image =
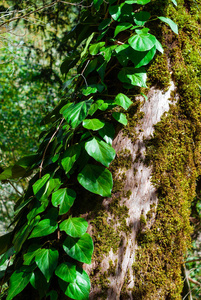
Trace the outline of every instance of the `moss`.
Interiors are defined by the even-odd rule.
[[[183,257],[190,245],[190,237],[192,230],[189,220],[191,204],[195,195],[196,178],[201,174],[201,103],[200,98],[201,74],[201,66],[199,28],[200,19],[197,12],[201,10],[201,4],[196,3],[199,8],[195,9],[195,1],[187,8],[183,0],[178,0],[178,8],[170,5],[167,10],[167,17],[171,18],[179,25],[180,31],[179,37],[172,33],[167,26],[163,27],[163,43],[166,47],[166,52],[170,60],[170,66],[173,72],[173,78],[177,86],[177,92],[180,96],[177,105],[170,110],[155,127],[154,137],[147,143],[147,159],[153,167],[152,180],[158,191],[158,207],[152,206],[146,217],[147,221],[151,220],[155,214],[155,220],[149,229],[149,225],[142,226],[137,236],[138,246],[139,246],[133,266],[135,280],[133,294],[133,298],[139,300],[163,299],[180,300],[183,286],[183,280],[181,274],[181,266],[183,262]],[[161,78],[158,72],[157,64],[150,67],[156,79],[161,83]],[[163,81],[161,88],[167,83]],[[173,101],[176,93],[172,93]]]
[[[146,223],[146,219],[144,215],[142,214],[141,213],[140,220],[140,224],[142,225],[146,225],[147,221]]]
[[[154,85],[158,88],[162,90],[167,91],[170,84],[171,74],[170,76],[170,71],[168,67],[168,62],[167,55],[165,54],[162,55],[160,54],[156,56],[156,57],[151,64],[147,71],[148,81],[147,79],[147,84],[149,87]]]

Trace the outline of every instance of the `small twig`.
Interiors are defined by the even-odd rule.
[[[23,196],[23,194],[17,190],[17,189],[10,180],[7,180],[17,193],[21,196]]]
[[[64,120],[64,119],[63,117],[59,125],[51,137],[45,149],[43,154],[41,163],[39,167],[39,178],[41,178],[42,168],[43,165],[46,152],[50,144],[54,137],[57,133],[60,127]]]
[[[199,259],[194,259],[186,261],[185,263],[189,263],[194,262],[201,261],[201,258],[197,258]]]
[[[201,283],[197,281],[192,279],[189,277],[188,276],[188,280],[193,283],[201,287]]]

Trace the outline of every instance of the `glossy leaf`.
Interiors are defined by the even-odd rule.
[[[103,0],[93,0],[94,6],[96,9],[97,10],[99,10],[101,5],[103,2]]]
[[[128,41],[129,44],[134,50],[139,51],[147,51],[154,47],[156,40],[155,36],[152,35],[148,33],[145,32],[147,31],[140,30],[136,30],[136,32],[137,34],[131,37]]]
[[[152,1],[150,0],[126,0],[125,3],[130,4],[137,4],[144,5]]]
[[[54,220],[49,219],[45,219],[41,221],[35,226],[35,227],[32,232],[29,238],[29,239],[32,238],[45,236],[50,234],[56,231],[57,227],[57,222]]]
[[[137,68],[137,69],[130,67],[124,67],[126,68],[122,68],[122,70],[118,73],[118,77],[121,82],[126,83],[133,85],[134,86],[144,87],[148,87],[146,85],[146,79],[147,77],[146,72],[144,68]]]
[[[74,282],[76,278],[76,265],[70,264],[72,263],[65,262],[61,264],[56,268],[55,273],[58,277],[65,281],[71,283],[69,282]]]
[[[7,296],[6,300],[11,300],[17,295],[26,287],[29,282],[32,275],[32,273],[30,272],[26,272],[26,269],[24,268],[19,269],[21,270],[16,270],[12,275],[10,279],[10,283],[8,292],[8,296]]]
[[[134,20],[136,24],[140,26],[144,26],[144,25],[148,20],[150,17],[151,16],[149,12],[143,11],[141,11],[134,14]]]
[[[33,287],[37,290],[40,296],[41,299],[43,297],[46,296],[48,288],[49,288],[49,284],[48,284],[46,279],[43,274],[42,274],[40,270],[35,270],[32,274],[31,279],[30,277],[30,282]]]
[[[95,44],[94,44],[89,47],[89,53],[92,55],[97,55],[99,51],[105,44],[105,42],[100,42]]]
[[[81,218],[75,218],[77,217],[71,218],[71,217],[61,223],[59,226],[60,230],[65,232],[72,237],[80,237],[84,234],[85,234],[88,227],[88,223],[85,219]]]
[[[85,100],[87,101],[82,101],[76,104],[72,104],[65,110],[62,113],[67,122],[68,123],[70,124],[72,128],[76,128],[85,118],[91,105],[93,100]]]
[[[98,194],[104,197],[110,197],[111,195],[112,186],[113,184],[112,175],[108,170],[103,167],[89,164],[88,163],[78,175],[78,182],[86,189],[93,193]]]
[[[27,254],[26,252],[23,256],[24,261],[24,265],[30,265],[35,261],[34,259],[38,251],[39,252],[41,249],[41,245],[37,244],[31,244],[29,248],[28,249]]]
[[[119,93],[115,98],[115,103],[122,107],[126,110],[130,107],[133,103],[127,96],[121,93]]]
[[[121,14],[121,9],[120,5],[115,5],[113,6],[109,6],[109,12],[112,18],[116,21],[118,20]]]
[[[115,131],[114,126],[110,123],[106,122],[104,127],[98,131],[99,134],[106,142],[107,143],[110,145],[112,145],[113,137],[114,139]]]
[[[86,300],[89,298],[90,286],[90,280],[88,275],[85,271],[80,268],[77,267],[76,270],[76,278],[74,282],[72,283],[68,283],[62,280],[59,280],[59,284],[61,288],[65,294],[66,295],[72,299],[79,300]]]
[[[172,30],[175,34],[178,34],[178,27],[176,23],[170,19],[165,17],[161,17],[163,16],[157,18],[169,25]]]
[[[156,52],[156,46],[155,46],[148,51],[137,51],[133,50],[133,57],[131,54],[131,61],[134,63],[135,67],[135,68],[139,68],[148,64],[153,58]]]
[[[177,6],[177,1],[175,0],[171,0],[174,5]]]
[[[52,194],[52,202],[53,206],[58,207],[59,205],[59,215],[61,215],[67,213],[73,204],[76,197],[76,195],[75,191],[69,188],[64,188],[58,190]]]
[[[126,117],[125,114],[118,112],[113,112],[112,115],[114,118],[115,119],[120,123],[126,126],[128,122]]]
[[[133,24],[127,23],[120,23],[120,24],[116,26],[114,34],[114,36],[115,38],[118,34],[119,33],[128,29],[133,26],[131,25]]]
[[[71,257],[74,259],[78,260],[77,261],[89,264],[91,263],[91,259],[93,251],[93,242],[91,236],[87,233],[86,233],[80,238],[74,238],[68,235],[63,244],[63,248],[66,253]]]
[[[73,166],[73,165],[78,158],[80,154],[81,149],[80,145],[76,144],[77,145],[70,146],[64,153],[62,157],[61,162],[63,168],[66,174],[70,171]]]
[[[46,192],[47,190],[47,183],[50,177],[50,174],[45,174],[42,178],[37,180],[33,185],[33,190],[34,194],[39,201]]]
[[[115,157],[116,154],[114,149],[109,145],[103,141],[96,137],[93,137],[95,138],[91,138],[88,142],[85,143],[85,149],[89,155],[95,159],[97,161],[103,164],[104,166],[109,167],[109,166],[111,162]]]
[[[51,249],[42,249],[37,253],[35,257],[35,261],[38,267],[41,271],[47,280],[48,283],[53,273],[56,268],[57,267],[59,254],[57,250],[53,248],[49,248]]]
[[[83,122],[83,127],[87,129],[96,131],[104,127],[105,123],[101,121],[98,119],[85,119]]]

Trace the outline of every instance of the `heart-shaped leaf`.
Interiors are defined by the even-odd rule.
[[[74,282],[76,278],[76,265],[70,264],[72,263],[65,262],[61,264],[56,268],[55,273],[58,277],[67,282]]]
[[[32,232],[29,238],[29,239],[32,238],[45,236],[50,234],[56,231],[57,227],[57,222],[55,220],[49,219],[45,219],[41,221],[35,226],[35,227]]]
[[[114,126],[110,123],[106,122],[104,127],[98,131],[99,134],[106,142],[107,143],[110,145],[112,145],[113,137],[114,139],[115,131]]]
[[[82,101],[76,104],[72,104],[65,110],[62,113],[65,119],[70,125],[72,128],[76,128],[85,118],[91,105],[93,100],[85,100],[87,101]]]
[[[151,16],[149,12],[143,11],[141,11],[134,14],[134,20],[136,24],[140,26],[144,26],[144,25],[148,20],[150,17]]]
[[[134,50],[139,51],[147,51],[154,47],[156,40],[155,36],[152,35],[142,30],[136,30],[136,32],[137,34],[131,37],[128,41],[129,44]]]
[[[125,115],[125,114],[118,112],[113,112],[112,115],[114,118],[115,119],[120,123],[126,126],[128,121],[127,120],[126,116]]]
[[[98,194],[104,197],[110,197],[113,184],[112,175],[109,171],[110,170],[105,169],[104,167],[87,164],[83,169],[78,175],[78,182],[86,189],[93,193]]]
[[[73,204],[76,197],[76,195],[75,191],[69,188],[64,188],[58,190],[52,194],[52,202],[53,206],[58,207],[59,205],[59,215],[61,215],[67,213]]]
[[[140,68],[124,67],[126,68],[122,68],[122,70],[118,73],[118,77],[121,82],[126,83],[133,85],[134,86],[144,87],[148,87],[146,85],[146,77],[147,79],[146,71],[144,68]]]
[[[101,121],[98,119],[85,119],[83,122],[83,127],[90,130],[94,130],[95,131],[100,129],[104,127],[105,123]]]
[[[127,96],[121,93],[119,93],[115,98],[115,103],[122,107],[126,110],[130,107],[130,105],[134,104],[133,103]]]
[[[116,37],[118,34],[119,33],[128,29],[133,25],[129,23],[119,23],[121,24],[117,25],[114,33],[114,37]]]
[[[71,217],[61,223],[59,227],[61,231],[62,230],[66,232],[66,233],[72,237],[80,237],[84,234],[85,234],[88,227],[88,224],[86,220],[82,218],[75,218],[77,217],[71,218]]]
[[[85,144],[85,149],[89,155],[95,159],[97,161],[108,167],[111,162],[115,157],[116,154],[114,149],[109,145],[103,141],[96,137],[93,138],[92,138],[87,142]]]
[[[70,171],[73,165],[78,158],[80,154],[81,150],[81,149],[80,145],[76,144],[77,145],[70,146],[64,153],[62,157],[61,162],[62,166],[65,171],[66,174]]]
[[[68,283],[62,280],[59,280],[59,284],[64,293],[69,297],[73,299],[80,300],[87,300],[89,296],[90,288],[90,280],[88,275],[85,271],[80,268],[77,267],[76,270],[76,278],[74,282],[72,283]]]
[[[59,254],[57,250],[53,248],[49,248],[51,249],[42,249],[37,253],[35,257],[35,261],[38,267],[41,271],[47,280],[48,283],[53,273],[56,268],[57,267]]]
[[[74,259],[78,260],[77,261],[89,264],[91,263],[91,259],[93,251],[93,242],[91,236],[87,233],[86,233],[80,238],[74,238],[68,235],[63,244],[63,248],[66,253],[71,257]]]

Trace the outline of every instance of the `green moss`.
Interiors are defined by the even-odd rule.
[[[147,160],[153,166],[152,181],[158,191],[158,208],[152,206],[146,217],[147,221],[151,220],[156,209],[155,221],[151,227],[143,226],[137,236],[139,248],[137,252],[133,269],[135,280],[133,294],[133,298],[138,300],[167,299],[180,299],[183,286],[183,279],[181,275],[181,266],[183,262],[183,257],[190,245],[190,237],[192,230],[189,220],[191,204],[195,195],[196,178],[201,174],[201,103],[200,98],[201,74],[201,66],[199,26],[200,19],[197,12],[201,10],[201,5],[196,2],[199,7],[195,8],[195,2],[188,2],[192,5],[191,9],[187,9],[183,0],[178,0],[178,8],[170,5],[167,10],[167,16],[173,19],[179,26],[181,33],[177,36],[165,25],[163,29],[163,45],[166,45],[166,52],[170,60],[170,66],[173,72],[173,78],[177,86],[177,91],[179,98],[177,105],[170,110],[155,127],[154,136],[147,145]],[[161,80],[158,73],[157,62],[150,67],[153,75],[152,80],[159,80],[162,89],[167,83]],[[176,93],[172,93],[173,101]],[[164,67],[164,72],[168,71]]]
[[[160,55],[162,54],[158,54],[153,61],[147,71],[147,73],[148,79],[147,84],[149,87],[154,85],[158,88],[165,91],[168,90],[169,84],[170,86],[170,81],[171,77],[169,68],[168,67],[168,63],[167,56],[166,54]]]

